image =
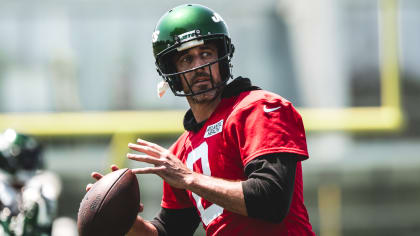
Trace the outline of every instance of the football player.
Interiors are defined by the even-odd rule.
[[[163,194],[160,212],[153,220],[147,221],[139,216],[128,235],[193,235],[200,222],[208,235],[314,235],[303,200],[302,170],[301,162],[308,158],[305,133],[301,117],[290,102],[278,95],[261,89],[252,85],[249,79],[239,77],[228,83],[231,78],[231,59],[234,53],[234,48],[226,24],[220,15],[205,6],[189,4],[173,8],[161,17],[152,35],[153,49],[157,70],[164,80],[158,87],[158,92],[161,97],[168,87],[175,95],[186,97],[190,107],[185,115],[183,125],[186,130],[168,150],[156,144],[140,139],[134,144],[128,144],[129,148],[143,154],[127,153],[128,159],[151,164],[153,166],[133,170],[135,174],[153,173],[164,179]],[[102,175],[95,173],[92,177],[99,179]]]
[[[44,164],[42,152],[42,146],[34,137],[19,133],[12,129],[8,129],[0,134],[0,235],[30,235],[37,236],[53,234],[53,227],[57,226],[54,223],[57,218],[58,206],[58,198],[61,192],[61,181],[58,175],[44,168]]]

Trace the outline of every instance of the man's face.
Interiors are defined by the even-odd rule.
[[[182,86],[185,93],[197,93],[211,88],[218,85],[222,82],[219,70],[219,66],[218,62],[211,65],[211,77],[210,74],[210,69],[208,65],[204,67],[181,75]],[[178,53],[174,58],[177,71],[180,72],[198,67],[208,63],[215,62],[218,58],[218,51],[216,45],[211,43],[201,45]],[[203,103],[211,101],[220,93],[215,89],[202,94],[193,96],[192,100],[197,103]],[[213,78],[214,86],[212,83],[211,78]]]

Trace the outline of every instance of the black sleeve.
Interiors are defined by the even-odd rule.
[[[159,236],[168,236],[175,235],[173,236],[184,235],[193,235],[199,224],[200,218],[195,208],[175,209],[168,209],[162,207],[158,214],[151,222],[157,229]]]
[[[272,153],[274,154],[263,155],[249,162],[245,167],[245,174],[248,178],[247,180],[242,182],[244,197],[247,210],[249,217],[257,218],[273,222],[281,222],[288,213],[292,198],[294,188],[296,165],[301,158],[296,154],[286,153]]]

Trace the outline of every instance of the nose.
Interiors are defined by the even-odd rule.
[[[197,58],[195,59],[193,64],[193,68],[199,67],[207,63],[205,60],[199,57],[195,57]],[[198,68],[200,69],[196,69],[198,70],[202,70],[205,68]]]

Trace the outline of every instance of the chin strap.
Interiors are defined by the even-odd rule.
[[[167,82],[163,81],[162,81],[158,83],[157,86],[157,94],[159,98],[161,98],[169,88],[169,84]]]

